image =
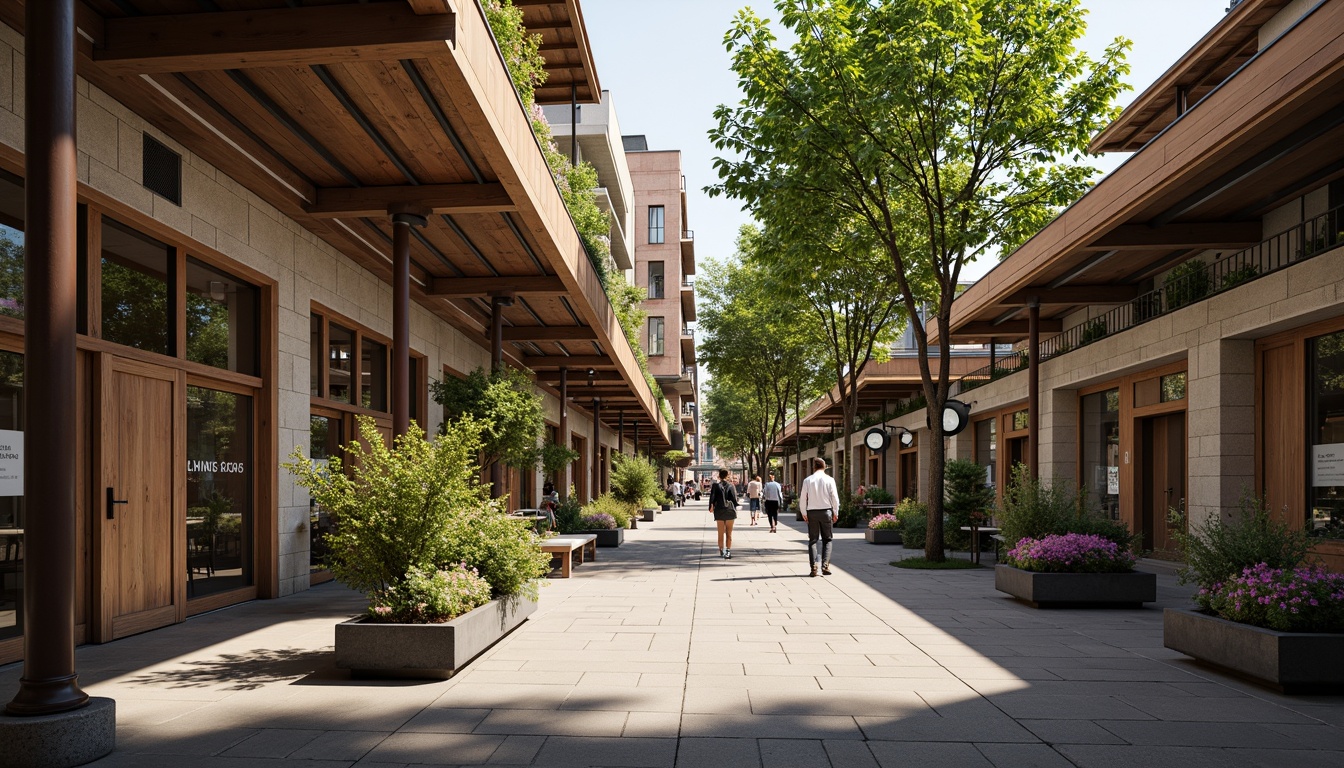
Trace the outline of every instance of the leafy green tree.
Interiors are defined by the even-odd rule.
[[[943,470],[945,451],[940,415],[949,394],[949,347],[951,310],[962,268],[983,253],[1012,251],[1087,189],[1095,170],[1078,162],[1091,136],[1114,117],[1128,42],[1117,38],[1096,62],[1074,46],[1086,27],[1079,0],[775,0],[781,21],[794,34],[791,46],[779,43],[766,22],[748,9],[740,11],[725,39],[744,97],[737,106],[719,106],[711,138],[725,155],[715,160],[721,181],[708,191],[738,197],[802,262],[813,262],[816,222],[837,219],[857,223],[895,266],[892,292],[900,296],[919,350],[922,385],[930,414],[931,485],[926,550],[931,560],[943,559]],[[930,339],[938,338],[936,374],[929,362]]]
[[[746,385],[729,377],[712,377],[706,386],[701,417],[706,441],[713,446],[724,459],[739,457],[750,462],[753,456],[753,446],[758,434],[758,426],[767,418],[763,405]]]
[[[722,380],[748,393],[751,399],[750,416],[741,426],[746,430],[744,456],[753,475],[766,467],[795,403],[811,399],[825,390],[826,370],[824,358],[816,353],[823,331],[814,314],[789,312],[789,295],[784,293],[756,254],[762,238],[758,229],[745,225],[739,232],[737,260],[708,262],[697,285],[703,300],[698,322],[703,341],[698,355],[714,380]]]
[[[449,377],[431,383],[433,400],[444,407],[445,419],[441,434],[446,432],[449,425],[465,419],[471,419],[481,424],[482,465],[487,467],[498,462],[514,468],[534,469],[538,461],[538,442],[544,427],[544,420],[541,397],[534,392],[532,382],[526,374],[506,366],[490,374],[479,367],[464,378]]]

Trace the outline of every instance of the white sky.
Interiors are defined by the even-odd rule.
[[[581,0],[601,86],[611,92],[623,133],[647,135],[650,149],[681,149],[688,190],[688,227],[696,232],[697,260],[730,255],[738,227],[751,220],[736,200],[706,197],[702,188],[718,180],[711,163],[716,153],[706,134],[714,124],[713,111],[720,103],[735,103],[739,96],[722,40],[737,9],[751,5],[759,15],[772,16],[773,2],[763,0]],[[1147,86],[1207,32],[1224,14],[1229,0],[1082,0],[1089,12],[1089,30],[1082,47],[1096,55],[1117,35],[1131,39],[1129,84],[1139,90]],[[1106,172],[1116,167],[1126,155],[1108,155],[1093,163]],[[993,264],[973,264],[966,277],[976,280]],[[1123,94],[1120,103],[1127,103],[1138,91]]]

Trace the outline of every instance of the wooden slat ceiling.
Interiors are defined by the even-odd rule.
[[[264,65],[248,66],[246,56],[234,68],[189,61],[178,71],[161,62],[119,61],[111,55],[116,38],[86,43],[79,70],[85,77],[383,279],[389,276],[392,227],[388,215],[309,214],[324,189],[345,200],[366,193],[379,200],[396,191],[438,184],[446,199],[470,197],[476,188],[490,204],[434,213],[412,240],[412,298],[484,345],[490,317],[489,295],[435,298],[426,294],[436,278],[509,278],[523,283],[556,274],[497,183],[499,174],[456,105],[444,59],[435,52],[446,45],[441,37],[418,49],[401,46],[382,58],[380,48],[355,58],[344,51],[320,64],[296,55],[294,63],[277,65],[273,51],[264,52]],[[438,29],[448,17],[412,15],[412,10],[438,9],[432,0],[379,0],[366,4],[346,0],[85,0],[84,20],[116,30],[115,21],[155,22],[154,16],[179,15],[191,22],[237,11],[261,14],[309,10],[322,14],[385,14],[403,24]],[[505,343],[515,363],[550,355],[591,357],[618,368],[575,307],[586,298],[553,290],[520,294],[505,312],[505,328],[547,327],[551,337],[576,329],[575,337]],[[529,20],[546,19],[558,26],[542,33],[548,40],[570,42],[569,48],[547,49],[553,83],[574,81],[598,93],[577,1],[538,3],[519,1]],[[628,387],[647,387],[637,371],[627,372],[627,392],[603,392],[604,400],[634,407],[639,398]],[[0,19],[22,29],[22,2],[0,2]],[[570,393],[585,398],[585,377],[576,377]],[[347,30],[326,30],[336,38]],[[403,50],[425,51],[402,57]]]
[[[1177,118],[1178,89],[1188,107],[1192,107],[1259,51],[1259,28],[1292,0],[1246,0],[1230,12],[1157,81],[1131,102],[1117,119],[1097,136],[1092,145],[1093,152],[1136,151]]]
[[[1041,318],[1058,320],[1082,307],[1120,303],[1125,298],[1073,300],[1072,291],[1127,289],[1136,293],[1153,289],[1153,277],[1193,254],[1208,250],[1232,254],[1277,233],[1263,231],[1262,216],[1292,199],[1344,177],[1344,35],[1344,27],[1335,27],[1332,18],[1344,23],[1344,3],[1324,5],[1311,25],[1300,26],[1157,140],[1123,164],[995,269],[958,300],[962,308],[954,308],[954,328],[998,322],[1007,328],[1026,317],[1020,297],[1035,290],[1042,294]],[[954,333],[956,341],[986,341],[984,334]],[[1020,340],[1026,334],[1006,331],[996,337],[1004,342]],[[1244,120],[1254,120],[1250,130],[1240,128]],[[1233,130],[1236,136],[1225,140],[1220,133]],[[1310,69],[1300,66],[1308,58],[1314,62]],[[1267,11],[1264,2],[1252,7]]]
[[[540,53],[546,63],[547,80],[535,93],[536,102],[544,105],[569,104],[572,98],[583,105],[599,103],[601,91],[581,10],[577,0],[514,0],[514,5],[522,10],[525,25],[531,33],[541,36]]]

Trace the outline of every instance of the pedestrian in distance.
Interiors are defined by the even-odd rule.
[[[770,472],[762,490],[762,502],[770,527],[770,533],[777,532],[778,517],[783,498],[783,489],[775,479],[774,473]]]
[[[674,506],[678,507],[682,507],[684,502],[684,488],[679,479],[672,484],[672,491]]]
[[[746,493],[749,502],[750,518],[752,526],[758,525],[761,507],[761,499],[762,485],[760,476],[756,475],[746,486]]]
[[[710,487],[709,506],[716,522],[717,532],[717,541],[721,558],[731,559],[732,533],[737,514],[738,499],[735,488],[728,480],[728,470],[720,469],[718,482]]]
[[[813,459],[814,472],[801,483],[799,507],[808,526],[810,576],[817,577],[819,562],[822,575],[831,575],[830,565],[834,523],[838,520],[839,498],[835,480],[825,473],[826,463],[824,459],[817,457]]]

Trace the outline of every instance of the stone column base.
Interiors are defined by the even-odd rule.
[[[92,697],[87,705],[76,710],[53,715],[22,717],[0,715],[0,762],[0,768],[66,768],[87,764],[108,754],[115,748],[115,701],[109,698]]]

